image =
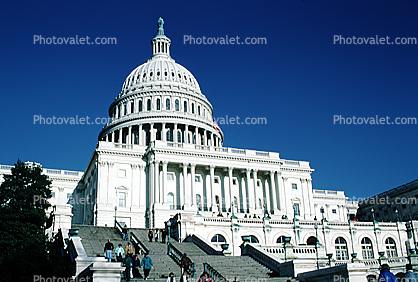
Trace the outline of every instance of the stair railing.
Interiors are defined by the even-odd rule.
[[[183,253],[170,243],[168,243],[167,246],[167,255],[169,255],[181,268],[181,260],[183,256]],[[197,278],[196,273],[196,263],[194,262],[192,262],[192,269],[189,268],[187,272],[192,278]]]
[[[209,264],[205,262],[203,264],[204,268],[204,272],[208,273],[209,276],[212,277],[212,281],[217,282],[228,282],[228,280],[217,271]]]
[[[118,233],[122,236],[123,233],[122,230],[123,232],[122,228],[123,228],[120,224],[119,222],[115,221],[115,228]]]
[[[141,248],[144,252],[145,253],[150,253],[150,250],[144,245],[142,243],[138,238],[132,231],[130,239],[132,243],[135,247],[136,253],[139,253],[139,251]]]

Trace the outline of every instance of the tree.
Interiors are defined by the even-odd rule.
[[[11,175],[4,175],[4,181],[0,187],[0,268],[2,271],[0,279],[4,281],[33,281],[33,275],[42,275],[48,267],[47,238],[44,227],[47,219],[46,210],[50,205],[47,200],[51,197],[51,182],[47,176],[42,174],[42,167],[35,165],[27,165],[19,160],[11,171]]]

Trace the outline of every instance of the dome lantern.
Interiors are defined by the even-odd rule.
[[[164,35],[164,31],[163,27],[164,23],[164,20],[160,17],[157,24],[158,28],[158,32],[156,37],[151,41],[152,49],[152,57],[158,57],[162,56],[166,57],[170,57],[169,49],[171,42],[169,38]]]

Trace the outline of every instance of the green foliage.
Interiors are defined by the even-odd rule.
[[[18,160],[14,167],[11,175],[4,175],[4,181],[0,187],[0,269],[2,269],[2,273],[0,277],[1,281],[23,281],[27,279],[33,280],[33,275],[45,273],[48,264],[47,241],[44,228],[46,220],[46,210],[50,205],[47,200],[51,197],[51,182],[47,176],[42,174],[42,169],[37,166],[30,167]]]

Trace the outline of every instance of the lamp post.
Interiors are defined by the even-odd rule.
[[[285,262],[287,262],[287,257],[286,248],[286,244],[290,243],[291,239],[291,237],[284,237],[284,240],[283,244],[284,248],[284,252]]]
[[[396,222],[398,236],[400,244],[401,255],[403,258],[403,251],[401,243],[401,239],[399,227],[399,221],[400,223],[399,216],[397,208],[395,211],[397,223]]]
[[[168,239],[167,243],[168,249],[168,254],[170,257],[171,253],[171,249],[170,244],[171,244],[170,240],[171,234],[171,223],[170,219],[167,223]]]
[[[317,221],[317,219],[315,216],[314,221],[315,219],[315,223],[314,225],[316,237],[315,240],[316,238],[315,244],[316,260],[317,268],[319,271],[319,267],[318,250],[318,225],[316,221]]]
[[[117,219],[116,218],[117,206],[114,207],[115,213],[115,217],[114,224],[115,228],[116,226]]]
[[[371,211],[373,220],[373,225],[376,242],[376,245],[378,253],[379,253],[379,244],[377,235],[376,226],[376,222],[375,217],[374,210],[372,207]]]
[[[325,211],[323,207],[322,208],[321,206],[320,211],[322,215],[322,219],[321,221],[322,225],[322,229],[324,240],[325,253],[327,254],[327,245],[325,233],[324,220],[325,222],[324,215]]]
[[[357,256],[357,253],[355,253],[354,248],[353,234],[351,225],[351,221],[350,219],[348,220],[349,228],[350,236],[351,240],[352,252],[351,256],[352,258],[352,262],[354,262],[354,260]]]

